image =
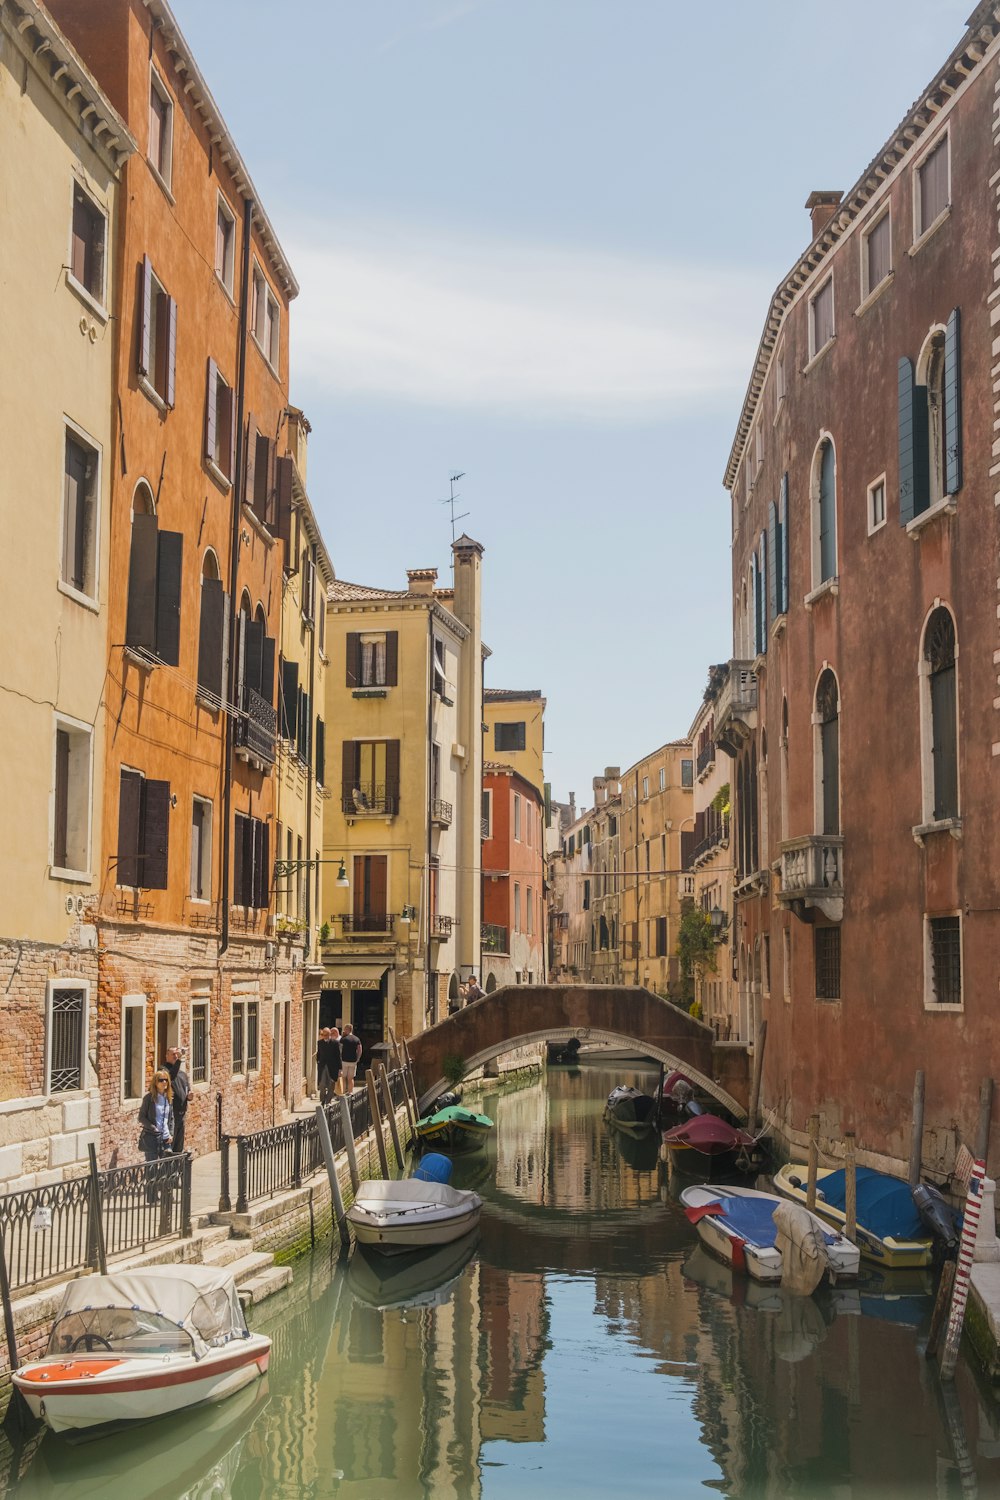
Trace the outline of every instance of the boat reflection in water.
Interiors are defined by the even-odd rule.
[[[462,1271],[471,1259],[479,1243],[478,1234],[471,1234],[434,1250],[387,1257],[360,1245],[355,1246],[347,1274],[347,1285],[352,1295],[369,1306],[382,1311],[399,1307],[438,1307],[450,1300]]]

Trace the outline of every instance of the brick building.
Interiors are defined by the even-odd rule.
[[[979,1081],[1000,1049],[997,991],[1000,944],[1000,843],[997,582],[1000,429],[994,409],[1000,358],[1000,235],[997,206],[1000,121],[1000,26],[992,4],[979,4],[953,54],[849,191],[812,194],[812,242],[777,288],[768,312],[725,477],[733,515],[734,661],[715,709],[715,736],[732,757],[737,970],[750,1025],[769,1020],[763,1094],[788,1134],[800,1133],[814,1110],[831,1138],[853,1127],[863,1147],[899,1161],[907,1157],[913,1072],[927,1072],[926,1166],[950,1169],[957,1139],[974,1135]]]

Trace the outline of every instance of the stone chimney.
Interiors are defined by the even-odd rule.
[[[569,812],[570,816],[569,820],[571,824],[576,821],[577,814],[576,811],[576,805],[575,792],[570,791],[568,800],[569,802]]]
[[[408,593],[412,595],[429,596],[433,595],[437,579],[437,571],[435,568],[407,570]]]
[[[812,192],[806,202],[806,208],[810,211],[812,227],[812,237],[814,241],[827,226],[841,203],[843,195],[840,190],[818,190]]]

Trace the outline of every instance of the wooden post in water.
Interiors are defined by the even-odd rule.
[[[845,1132],[845,1235],[853,1243],[857,1243],[856,1182],[855,1135],[853,1131]]]
[[[323,1105],[319,1103],[316,1107],[316,1115],[319,1138],[329,1179],[334,1217],[337,1225],[342,1243],[346,1245],[350,1244],[350,1233],[346,1217],[326,1111]]]
[[[762,1019],[758,1025],[753,1064],[752,1082],[748,1116],[748,1132],[755,1135],[759,1124],[759,1105],[762,1077],[762,1064],[767,1032],[767,1021]]]
[[[413,1110],[405,1069],[402,1062],[401,1053],[392,1029],[389,1027],[389,1035],[396,1069],[401,1073],[403,1079],[404,1093],[404,1098],[409,1124],[411,1131],[415,1128],[416,1120]]]
[[[366,1079],[373,1130],[375,1135],[380,1165],[381,1177],[386,1181],[389,1177],[389,1168],[375,1076],[373,1070],[369,1068],[366,1072]]]
[[[981,1209],[983,1180],[985,1176],[985,1162],[978,1158],[973,1166],[968,1188],[956,1268],[954,1286],[940,1365],[941,1380],[953,1380],[959,1351]]]
[[[925,1077],[923,1070],[917,1070],[914,1083],[910,1154],[908,1179],[911,1189],[919,1184],[922,1158],[922,1143],[924,1119]]]
[[[950,1301],[954,1284],[956,1264],[954,1260],[946,1260],[942,1267],[938,1291],[933,1311],[925,1352],[925,1359],[933,1358],[937,1353],[940,1336]]]
[[[980,1096],[980,1107],[974,1155],[976,1160],[987,1161],[994,1088],[994,1082],[992,1078],[987,1078],[982,1081]]]
[[[813,1114],[809,1117],[808,1126],[809,1140],[808,1151],[807,1194],[806,1205],[811,1212],[815,1208],[818,1158],[819,1114]]]
[[[337,1100],[341,1113],[344,1143],[348,1158],[349,1168],[353,1191],[356,1193],[360,1184],[360,1176],[357,1159],[353,1126],[353,1119],[347,1096],[339,1096]]]
[[[382,1090],[382,1094],[391,1135],[397,1165],[401,1170],[404,1165],[404,1158],[401,1148],[387,1071],[384,1062],[379,1062],[378,1069]]]
[[[95,1145],[91,1142],[88,1147],[90,1187],[91,1193],[91,1212],[94,1217],[95,1240],[100,1274],[107,1275],[107,1259],[99,1184],[99,1178]],[[163,1186],[161,1181],[161,1192]]]
[[[414,1119],[415,1123],[420,1117],[419,1104],[413,1080],[413,1069],[406,1039],[402,1038],[402,1044],[403,1054],[405,1062],[404,1073],[412,1103]]]

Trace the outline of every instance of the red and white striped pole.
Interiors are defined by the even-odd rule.
[[[985,1159],[979,1159],[974,1162],[970,1175],[951,1303],[940,1367],[941,1380],[953,1379],[958,1355],[968,1296],[969,1285],[982,1204],[982,1186],[986,1168]]]

